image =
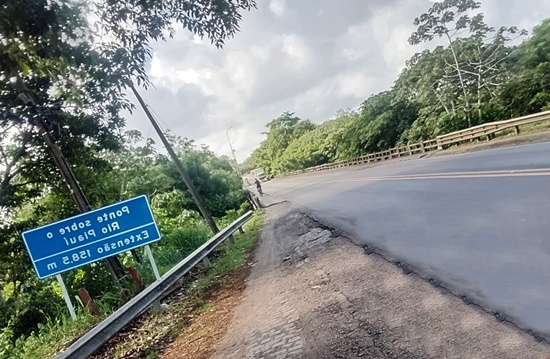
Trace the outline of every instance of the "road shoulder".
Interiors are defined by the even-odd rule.
[[[268,215],[255,256],[255,261],[241,301],[236,308],[228,330],[216,347],[216,352],[211,358],[354,358],[358,357],[389,358],[544,358],[550,353],[549,347],[509,324],[497,321],[494,317],[433,286],[412,273],[407,274],[396,266],[375,254],[367,255],[362,248],[310,218],[288,203],[278,203],[267,209]]]

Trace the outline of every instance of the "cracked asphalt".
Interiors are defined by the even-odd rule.
[[[546,359],[550,352],[548,345],[508,322],[499,320],[479,307],[465,303],[461,298],[434,285],[417,274],[354,242],[337,231],[312,218],[305,209],[287,202],[271,204],[267,211],[267,222],[262,230],[252,269],[242,301],[237,307],[227,333],[217,347],[213,358],[532,358]],[[268,202],[274,198],[264,197],[263,201]]]

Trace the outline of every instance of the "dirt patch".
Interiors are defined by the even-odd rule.
[[[231,319],[232,310],[241,300],[243,292],[246,286],[246,279],[251,271],[249,264],[226,275],[216,278],[216,284],[206,290],[189,295],[189,289],[186,285],[175,292],[163,302],[169,305],[162,313],[147,312],[114,337],[96,354],[90,359],[126,358],[124,359],[153,358],[175,359],[180,358],[207,358],[212,354],[214,346],[225,333]]]
[[[228,275],[220,279],[221,285],[211,294],[210,298],[203,308],[199,309],[199,313],[195,315],[189,315],[190,319],[189,325],[182,334],[169,345],[164,352],[161,357],[165,359],[175,359],[184,358],[205,359],[210,357],[214,350],[214,346],[225,333],[231,319],[233,309],[242,299],[242,294],[246,285],[246,280],[250,271],[250,265],[235,271]]]

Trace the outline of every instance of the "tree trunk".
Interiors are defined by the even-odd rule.
[[[445,32],[446,35],[449,41],[451,51],[455,62],[456,68],[462,89],[464,97],[464,101],[467,118],[468,122],[468,126],[471,127],[471,109],[464,82],[456,54],[456,53],[452,44],[452,39],[448,33],[449,32]]]
[[[65,158],[62,153],[61,150],[50,133],[43,117],[39,117],[33,124],[38,128],[40,134],[44,140],[47,147],[75,202],[80,212],[84,213],[90,210],[90,205]],[[13,65],[9,60],[6,62],[11,76],[15,77],[14,87],[20,93],[18,97],[26,105],[38,106],[36,100],[33,94],[28,88]],[[109,271],[117,281],[124,276],[124,271],[120,262],[116,256],[105,259],[105,262]],[[1,51],[3,46],[0,46]]]
[[[161,140],[172,159],[182,179],[193,198],[201,214],[208,224],[214,234],[220,232],[210,213],[204,204],[196,188],[191,179],[190,179],[183,166],[164,134],[154,119],[147,106],[140,95],[137,91],[132,83],[130,83],[130,87],[147,116]]]

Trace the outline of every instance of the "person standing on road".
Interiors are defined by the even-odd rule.
[[[255,180],[255,184],[258,192],[259,192],[260,195],[263,195],[262,186],[261,188],[261,183],[257,177]]]

